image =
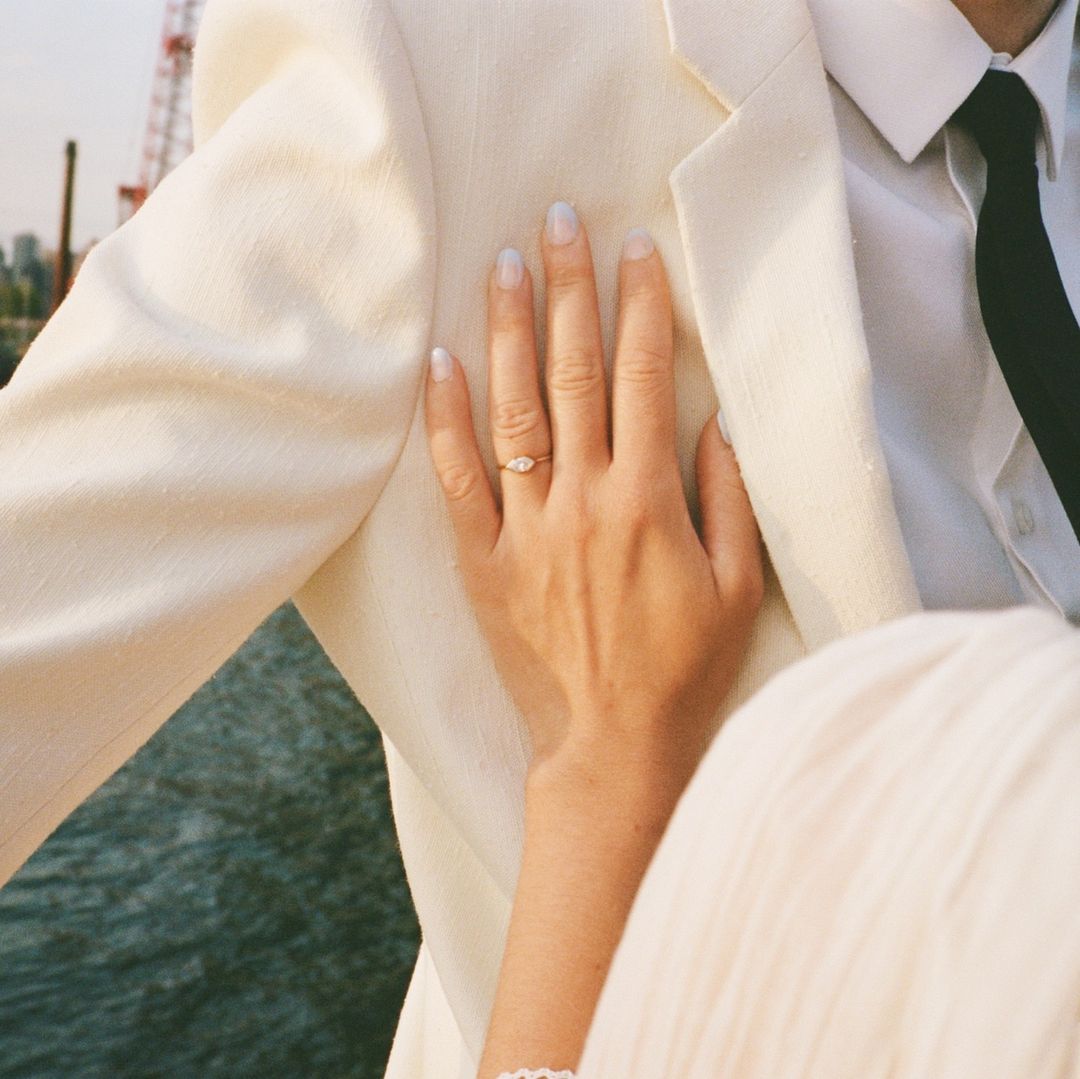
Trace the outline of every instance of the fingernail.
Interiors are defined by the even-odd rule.
[[[646,258],[654,252],[654,244],[650,234],[646,229],[638,227],[630,230],[625,237],[623,247],[623,258],[627,260],[636,260]]]
[[[505,248],[499,254],[496,261],[496,284],[503,289],[515,289],[521,285],[524,277],[524,264],[521,254],[514,248]]]
[[[568,203],[561,201],[557,201],[548,209],[546,224],[546,230],[549,241],[557,245],[564,245],[573,241],[578,234],[578,219],[576,213]]]
[[[436,347],[431,351],[430,362],[431,376],[436,383],[448,380],[453,375],[453,361],[448,351],[441,347]]]
[[[718,427],[722,437],[727,445],[731,446],[731,439],[725,418],[723,414],[722,410],[718,410],[716,418]]]

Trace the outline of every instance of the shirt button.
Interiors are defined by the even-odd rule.
[[[1035,524],[1033,515],[1030,508],[1026,502],[1020,499],[1012,499],[1012,507],[1015,524],[1020,535],[1025,536],[1031,534],[1034,530]]]

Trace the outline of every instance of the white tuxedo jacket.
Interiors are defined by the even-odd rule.
[[[768,592],[747,662],[724,713],[785,665],[835,638],[919,608],[874,422],[836,132],[817,44],[803,0],[210,0],[196,49],[195,150],[126,226],[97,246],[0,401],[0,880],[6,880],[67,814],[131,756],[279,603],[291,596],[384,734],[397,828],[425,939],[391,1059],[391,1076],[467,1076],[480,1056],[520,856],[527,729],[500,685],[464,592],[422,425],[422,386],[429,348],[447,345],[468,369],[481,439],[485,440],[485,275],[502,245],[521,247],[543,294],[538,232],[553,199],[573,202],[590,230],[608,345],[612,337],[617,256],[625,230],[640,223],[652,231],[670,274],[675,307],[680,456],[690,492],[695,437],[720,399],[771,559]]]

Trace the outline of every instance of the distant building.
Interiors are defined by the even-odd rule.
[[[15,279],[36,277],[41,259],[41,253],[40,242],[37,236],[31,233],[26,233],[15,236],[13,242],[12,271]]]
[[[18,363],[50,313],[56,251],[43,247],[35,235],[27,233],[14,238],[11,264],[0,246],[0,388],[10,379]],[[82,251],[74,253],[72,277],[77,273],[87,255],[98,240],[91,240]]]
[[[15,303],[19,313],[34,318],[42,318],[49,309],[53,283],[52,279],[55,255],[52,251],[43,250],[37,235],[30,233],[24,233],[14,237],[12,259],[10,271],[12,286],[23,293],[23,301]]]
[[[33,340],[48,314],[52,289],[54,253],[43,249],[37,237],[29,232],[14,237],[11,264],[7,263],[5,254],[0,248],[0,387],[9,380],[17,364]]]

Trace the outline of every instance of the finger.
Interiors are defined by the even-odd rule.
[[[494,548],[499,533],[500,521],[493,494],[478,447],[472,419],[470,401],[464,373],[459,364],[445,349],[437,348],[432,351],[425,396],[425,417],[431,455],[448,507],[461,561],[465,565],[476,565]]]
[[[551,434],[540,391],[535,334],[532,282],[519,251],[508,248],[500,253],[490,276],[488,293],[489,416],[496,459],[501,466],[524,455],[536,459],[551,455]],[[504,515],[515,513],[514,503],[542,504],[546,497],[551,475],[551,460],[538,464],[525,475],[500,468]]]
[[[673,366],[673,336],[671,302],[664,266],[647,231],[634,228],[625,238],[619,272],[619,306],[615,356],[612,375],[613,459],[635,468],[654,470],[659,467],[677,471],[675,428],[676,405]]]
[[[546,274],[547,340],[546,372],[556,475],[565,469],[592,471],[610,462],[607,422],[607,409],[602,340],[592,258],[587,236],[570,205],[557,201],[548,212],[542,247]]]
[[[715,416],[706,424],[699,440],[696,463],[704,545],[721,595],[733,600],[744,602],[756,609],[763,589],[763,572],[760,534],[732,447],[724,442]]]

